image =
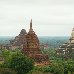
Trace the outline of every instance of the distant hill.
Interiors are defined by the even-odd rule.
[[[42,36],[44,37],[39,37],[40,43],[44,44],[48,44],[50,48],[57,48],[64,43],[68,42],[69,38],[70,37],[60,36],[52,37],[46,36]]]
[[[64,43],[66,43],[68,41],[69,37],[61,36],[57,37],[59,36],[54,37],[46,36],[40,36],[39,39],[41,44],[48,44],[50,48],[57,48]],[[0,44],[9,44],[9,40],[14,39],[14,37],[8,36],[0,36]]]
[[[9,44],[10,43],[9,39],[10,40],[15,38],[11,36],[0,36],[0,44]]]

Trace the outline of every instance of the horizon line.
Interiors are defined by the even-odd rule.
[[[62,35],[58,36],[59,35],[55,36],[48,36],[50,35],[44,37],[71,37],[69,35],[65,36],[60,36]],[[15,36],[11,35],[13,36],[9,35],[10,36],[6,35],[4,36],[11,37],[16,37],[18,35]],[[38,35],[38,37],[41,37],[45,35],[43,35]],[[4,37],[2,34],[0,37]]]

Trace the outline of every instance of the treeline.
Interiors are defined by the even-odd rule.
[[[43,44],[48,44],[50,48],[57,48],[61,45],[66,42],[68,42],[69,38],[70,37],[60,37],[62,36],[58,37],[60,36],[54,37],[42,36],[44,37],[39,37],[40,43]]]
[[[36,70],[43,72],[43,74],[51,74],[49,73],[54,74],[74,74],[74,61],[57,61],[53,62],[47,66],[43,66],[43,67],[36,68]]]
[[[48,55],[51,57],[49,65],[43,66],[34,66],[34,60],[30,58],[29,58],[25,55],[18,49],[12,50],[10,51],[6,49],[0,49],[0,58],[4,58],[2,59],[4,60],[0,61],[0,74],[74,74],[74,61],[72,60],[68,60],[66,61],[62,59],[56,59],[56,55],[54,51],[54,49],[49,53],[53,55]],[[54,59],[53,57],[54,55]]]

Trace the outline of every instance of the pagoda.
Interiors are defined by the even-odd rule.
[[[35,49],[33,50],[39,49],[39,44],[40,46],[39,41],[37,35],[35,33],[32,28],[32,19],[30,23],[30,28],[28,34],[27,35],[28,47],[28,48]]]
[[[71,36],[68,41],[69,42],[65,43],[59,47],[56,51],[58,55],[62,55],[66,58],[64,59],[74,58],[72,57],[74,53],[74,27],[71,34]]]
[[[32,25],[32,19],[31,19],[29,32],[27,33],[26,38],[26,43],[23,44],[23,49],[22,49],[24,53],[25,54],[30,57],[34,59],[35,61],[39,63],[42,62],[47,62],[48,60],[48,55],[46,54],[42,54],[41,50],[40,49],[40,45],[39,40],[37,36],[33,30]]]
[[[10,40],[10,49],[13,49],[11,50],[18,48],[18,49],[22,49],[23,48],[23,44],[26,43],[26,37],[27,33],[25,29],[22,29],[19,35],[17,36],[12,40]],[[9,46],[8,45],[8,47],[9,47]]]
[[[38,64],[41,63],[40,65],[43,64],[43,65],[48,63],[48,61],[49,59],[47,54],[42,54],[40,47],[40,45],[39,40],[37,36],[33,30],[32,25],[32,19],[31,19],[29,32],[27,33],[25,29],[22,29],[19,35],[14,38],[16,39],[10,40],[10,48],[14,49],[18,48],[21,49],[24,54],[29,57],[34,59],[37,65],[38,62]]]
[[[69,38],[69,43],[74,43],[74,28],[73,28],[70,39]]]

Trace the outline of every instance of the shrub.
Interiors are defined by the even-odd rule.
[[[16,74],[16,72],[8,68],[0,68],[0,74]]]
[[[17,52],[18,53],[14,53],[10,56],[12,57],[8,59],[10,60],[6,60],[4,64],[5,64],[6,67],[13,69],[18,73],[16,74],[25,74],[29,72],[29,71],[33,69],[33,60],[25,56],[24,54]]]

